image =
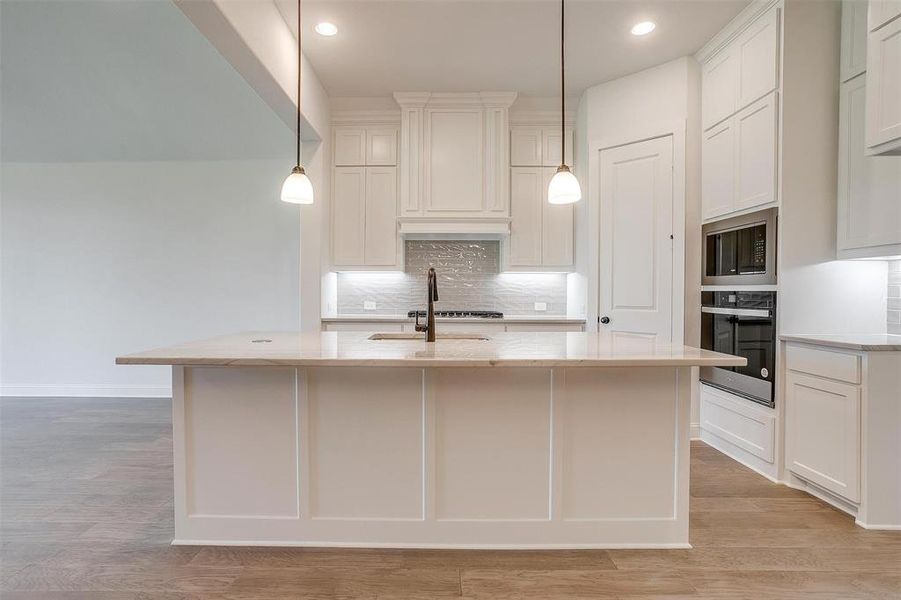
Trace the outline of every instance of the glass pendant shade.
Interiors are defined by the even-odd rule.
[[[288,203],[309,205],[314,203],[314,196],[312,184],[301,167],[295,167],[284,182],[281,191],[281,200]]]
[[[561,165],[549,183],[548,192],[548,202],[551,204],[569,204],[577,202],[581,199],[581,193],[580,184],[567,165]]]

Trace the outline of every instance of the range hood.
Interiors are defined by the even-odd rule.
[[[434,217],[398,217],[398,223],[399,233],[406,239],[479,239],[496,240],[510,233],[510,217],[504,216],[454,217],[436,216]]]
[[[399,93],[393,94],[401,109],[400,156],[400,209],[397,221],[400,235],[408,239],[415,237],[454,239],[498,239],[510,233],[509,189],[509,108],[517,95],[511,92],[439,93],[419,92]]]

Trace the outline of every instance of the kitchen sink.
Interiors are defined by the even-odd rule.
[[[386,340],[424,340],[424,334],[419,332],[415,333],[412,332],[408,333],[377,333],[370,335],[368,339],[377,341]],[[486,341],[490,339],[488,336],[478,334],[456,333],[436,333],[436,340],[473,340]]]

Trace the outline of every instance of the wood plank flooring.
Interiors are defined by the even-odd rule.
[[[0,596],[5,600],[63,599],[67,600],[174,599],[364,598],[369,599],[512,598],[773,599],[901,598],[901,532],[874,532],[856,527],[850,517],[803,493],[771,483],[702,443],[692,445],[691,486],[691,550],[656,550],[521,552],[189,547],[169,547],[173,519],[170,405],[168,400],[63,399],[1,399],[0,406],[0,534],[2,566]]]

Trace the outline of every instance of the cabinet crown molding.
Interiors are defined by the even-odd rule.
[[[755,0],[737,15],[699,50],[695,53],[695,59],[700,63],[704,63],[736,38],[759,17],[775,6],[782,6],[784,0]]]
[[[332,111],[331,116],[332,124],[336,126],[345,125],[386,125],[399,126],[401,121],[401,114],[400,110],[379,110],[361,109],[359,110],[348,110]]]

